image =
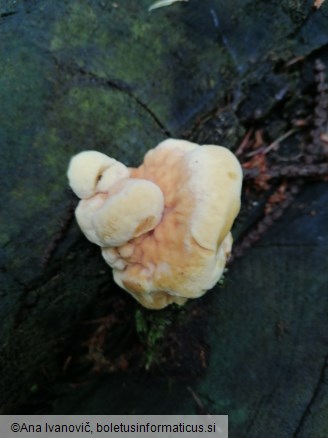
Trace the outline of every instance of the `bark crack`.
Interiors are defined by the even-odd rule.
[[[294,438],[298,438],[303,427],[306,421],[311,414],[312,408],[320,392],[322,384],[324,383],[325,377],[326,368],[328,367],[328,353],[325,357],[323,364],[321,368],[318,381],[314,388],[312,395],[303,412],[301,416],[297,426],[292,436]]]
[[[140,106],[148,114],[167,137],[173,137],[172,133],[164,125],[159,118],[151,108],[137,96],[133,92],[130,86],[124,82],[120,80],[111,79],[107,78],[101,78],[94,73],[76,65],[70,66],[64,65],[54,56],[54,60],[57,66],[60,70],[64,70],[70,73],[74,74],[78,74],[90,83],[94,84],[108,88],[112,88],[123,93],[127,95],[134,100],[136,104]]]
[[[263,404],[266,400],[267,397],[266,396],[262,396],[257,404],[255,408],[255,411],[248,425],[244,435],[243,434],[242,438],[247,438],[257,419],[259,414],[260,414]]]

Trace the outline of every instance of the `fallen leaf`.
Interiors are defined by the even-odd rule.
[[[163,7],[172,5],[174,3],[179,1],[183,1],[186,2],[190,0],[160,0],[151,5],[148,10],[149,12],[156,9]]]
[[[318,9],[321,7],[325,0],[315,0],[314,2],[314,6],[317,10]]]

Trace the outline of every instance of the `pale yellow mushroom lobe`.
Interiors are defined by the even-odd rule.
[[[77,183],[71,185],[76,194],[94,192],[90,198],[81,200],[76,213],[78,223],[88,239],[102,247],[102,254],[106,262],[113,268],[114,280],[144,306],[153,309],[160,309],[171,303],[183,304],[187,299],[199,297],[214,286],[222,274],[232,246],[231,226],[239,210],[242,175],[240,164],[228,149],[217,146],[202,146],[182,140],[168,139],[146,154],[143,164],[138,168],[127,168],[114,160],[94,187],[93,183],[97,168],[92,165],[92,172],[87,175],[89,185],[82,181],[82,191]],[[112,171],[116,172],[114,179]]]

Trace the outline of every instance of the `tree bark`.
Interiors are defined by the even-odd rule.
[[[72,381],[65,373],[70,361],[86,338],[86,326],[106,316],[114,301],[124,299],[131,314],[123,316],[123,333],[116,327],[116,346],[121,352],[131,347],[121,341],[125,331],[133,328],[137,305],[116,286],[97,248],[85,240],[72,218],[74,200],[67,187],[66,171],[70,157],[81,150],[94,149],[105,153],[129,165],[139,165],[146,151],[167,137],[179,137],[237,148],[253,119],[275,121],[280,101],[287,95],[304,93],[307,86],[311,87],[311,66],[317,57],[328,63],[328,11],[326,2],[316,11],[312,1],[230,1],[208,0],[183,2],[148,13],[151,1],[106,2],[99,0],[13,2],[1,1],[0,14],[1,61],[0,68],[1,229],[0,276],[0,404],[2,413],[173,413],[190,414],[198,412],[200,399],[204,409],[212,414],[229,414],[229,433],[234,437],[323,437],[328,435],[328,395],[326,387],[328,326],[327,279],[328,266],[327,187],[324,182],[306,184],[296,201],[259,244],[234,263],[228,274],[225,287],[217,286],[196,304],[209,308],[207,340],[211,350],[210,361],[202,376],[187,383],[175,379],[171,390],[167,377],[139,369],[95,374],[80,365],[78,381]],[[291,121],[298,109],[290,106],[285,115]],[[244,224],[251,217],[246,214],[239,221]],[[304,64],[304,69],[293,69],[299,62]],[[305,86],[299,90],[303,74]]]

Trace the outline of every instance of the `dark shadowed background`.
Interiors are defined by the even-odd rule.
[[[190,0],[148,13],[151,0],[75,0],[55,2],[50,0],[0,1],[0,167],[1,178],[0,253],[0,413],[120,414],[228,414],[230,437],[328,437],[328,391],[327,387],[328,333],[328,195],[326,178],[307,179],[288,208],[255,245],[233,262],[223,282],[201,299],[187,304],[184,311],[146,312],[113,283],[111,273],[101,257],[100,251],[83,237],[71,216],[75,200],[67,187],[66,170],[70,157],[83,149],[95,149],[131,165],[139,165],[145,152],[167,137],[185,138],[205,143],[222,144],[236,151],[250,129],[267,135],[266,145],[289,130],[295,118],[311,121],[317,90],[314,67],[317,58],[328,67],[328,1],[316,10],[313,0],[256,1]],[[241,237],[261,213],[256,210],[264,193],[254,191],[251,206],[243,211],[234,230],[235,238]],[[291,138],[282,151],[286,157],[298,139]],[[166,347],[160,353],[157,339]]]

